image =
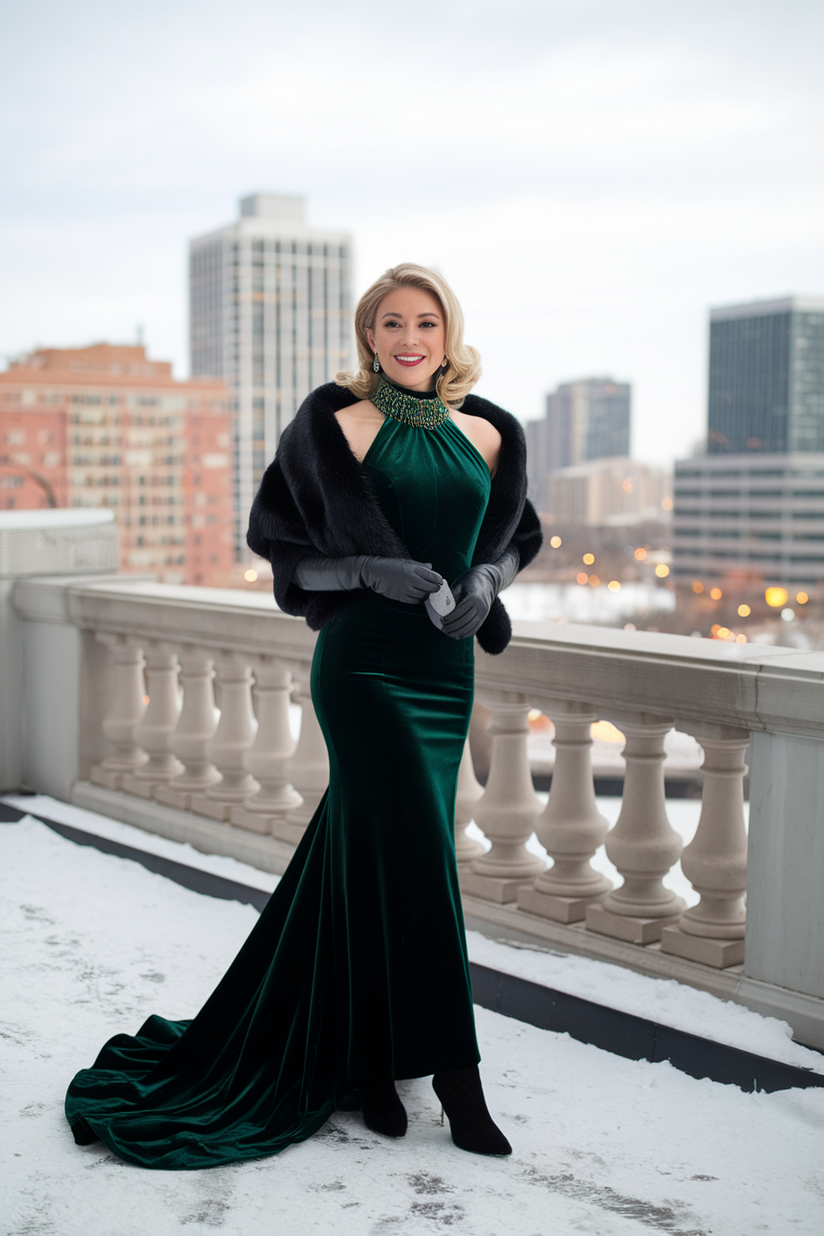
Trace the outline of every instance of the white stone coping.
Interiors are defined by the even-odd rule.
[[[479,699],[520,699],[551,712],[554,700],[590,702],[599,714],[619,726],[643,713],[671,721],[677,728],[715,738],[734,738],[753,730],[780,731],[824,740],[824,653],[754,645],[741,645],[652,632],[633,632],[572,623],[516,622],[511,646],[499,657],[477,652],[476,677]],[[269,593],[164,584],[122,576],[78,580],[54,578],[20,580],[15,589],[15,608],[22,618],[70,622],[84,629],[122,634],[140,640],[162,640],[255,655],[268,655],[306,663],[311,657],[317,635],[301,620],[278,611]]]
[[[48,508],[44,509],[28,509],[0,511],[0,531],[52,528],[67,528],[114,523],[114,514],[113,510],[102,508]]]
[[[75,575],[106,571],[115,574],[118,562],[118,529],[111,510],[71,509],[0,511],[0,578],[34,577],[58,572],[63,575]]]
[[[570,623],[515,622],[512,644],[500,658],[479,653],[476,660],[476,683],[481,697],[509,692],[524,697],[539,706],[556,699],[593,702],[604,717],[619,725],[633,713],[645,713],[673,719],[677,727],[691,733],[698,727],[705,736],[735,737],[726,731],[776,730],[824,739],[824,653],[754,645],[742,645],[653,632],[634,632]]]
[[[222,651],[256,655],[268,655],[304,663],[310,661],[317,635],[301,620],[278,610],[270,593],[166,584],[118,576],[80,583],[65,579],[65,607],[70,621],[79,628],[125,635],[140,640],[170,641],[176,645],[190,643]],[[42,591],[59,586],[60,580],[29,580],[15,588],[15,608],[22,618],[34,617],[42,603]]]

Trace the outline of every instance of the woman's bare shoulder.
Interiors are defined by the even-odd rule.
[[[339,423],[343,425],[363,420],[371,420],[378,423],[382,423],[384,418],[382,414],[369,399],[364,399],[338,410],[334,414]]]
[[[500,446],[502,439],[499,430],[488,420],[481,416],[473,416],[458,410],[451,411],[451,415],[461,429],[472,431],[477,438]]]
[[[502,442],[501,434],[490,421],[481,416],[475,416],[464,413],[459,410],[452,410],[450,414],[455,423],[465,434],[484,458],[493,474],[496,469]]]
[[[384,416],[370,401],[364,399],[335,412],[335,416],[353,453],[359,460],[363,460],[371,444],[384,421]]]

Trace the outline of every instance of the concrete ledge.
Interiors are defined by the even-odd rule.
[[[676,1068],[696,1078],[707,1078],[725,1084],[733,1084],[745,1091],[773,1091],[795,1087],[824,1087],[824,1076],[660,1024],[648,1019],[616,1010],[474,963],[470,963],[474,1003],[540,1028],[568,1034],[577,1040],[630,1059],[669,1062]]]
[[[681,916],[681,908],[674,914],[657,918],[642,918],[617,914],[600,904],[596,903],[588,906],[585,912],[586,925],[588,930],[639,945],[646,945],[660,940],[663,929],[668,925],[676,924]]]
[[[468,866],[459,868],[459,882],[462,894],[475,895],[491,900],[499,904],[515,903],[520,891],[530,887],[533,877],[525,877],[521,879],[495,877],[478,874]]]
[[[120,633],[140,640],[168,640],[176,644],[187,642],[214,649],[275,657],[305,669],[311,660],[317,636],[302,619],[278,611],[270,594],[182,585],[149,584],[123,575],[109,581],[70,589],[68,602],[71,620],[82,629]]]
[[[0,512],[0,577],[21,577],[52,574],[71,575],[116,571],[118,562],[118,531],[113,512],[107,509],[62,508],[39,510],[16,510]]]
[[[492,903],[464,894],[463,903],[466,926],[493,939],[516,942],[521,945],[604,960],[637,972],[659,978],[669,978],[747,1007],[763,1015],[776,1017],[790,1024],[796,1042],[824,1052],[824,1000],[744,977],[742,965],[732,965],[722,970],[664,952],[659,943],[641,946],[586,930],[584,923],[564,924],[517,909],[513,906]]]
[[[631,710],[676,718],[676,727],[690,733],[697,726],[716,725],[748,730],[775,730],[818,737],[822,736],[821,688],[824,683],[824,654],[751,644],[739,645],[667,634],[623,631],[575,624],[515,622],[512,642],[501,657],[479,656],[476,661],[476,691],[480,699],[503,695],[524,698],[537,707],[556,699],[595,702],[600,717],[610,719]]]
[[[271,873],[283,874],[294,852],[294,847],[273,837],[256,834],[200,816],[162,805],[155,800],[143,800],[87,782],[76,782],[72,790],[71,801],[77,805],[174,841],[188,843],[201,852],[233,858]]]
[[[719,968],[725,968],[730,965],[744,963],[744,938],[721,940],[692,935],[684,931],[677,925],[665,927],[661,934],[661,942],[663,951]]]

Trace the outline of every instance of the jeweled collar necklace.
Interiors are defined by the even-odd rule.
[[[408,390],[398,386],[381,374],[376,390],[371,396],[371,401],[383,414],[408,425],[430,429],[437,428],[449,417],[449,411],[439,397],[436,392],[420,392]]]

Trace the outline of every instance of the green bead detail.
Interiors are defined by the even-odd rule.
[[[439,427],[449,416],[449,411],[437,395],[431,398],[421,398],[403,391],[392,384],[382,375],[375,391],[371,397],[371,401],[379,411],[397,421],[411,426],[432,429]]]

